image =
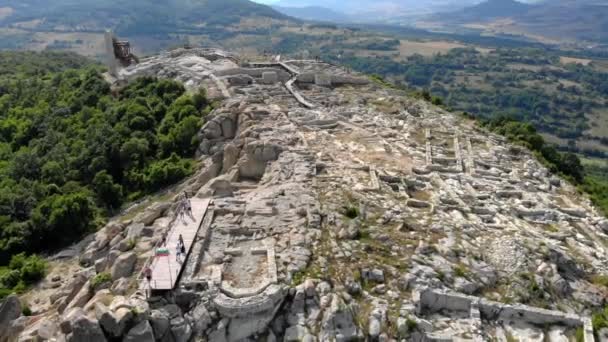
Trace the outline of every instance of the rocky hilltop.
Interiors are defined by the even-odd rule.
[[[198,173],[156,201],[142,202],[75,247],[57,255],[52,271],[38,287],[20,298],[29,302],[34,315],[21,317],[19,298],[10,296],[0,308],[0,341],[58,340],[75,341],[358,341],[594,341],[590,317],[593,311],[604,307],[606,296],[608,223],[575,188],[547,171],[530,152],[476,127],[475,123],[338,66],[308,60],[245,63],[227,52],[205,49],[181,49],[149,58],[119,71],[119,83],[144,75],[178,79],[190,89],[204,88],[219,103],[199,132]],[[186,257],[176,266],[174,245],[162,246],[178,234],[184,234]],[[185,217],[179,214],[182,192],[192,197],[193,213]],[[149,283],[143,275],[149,266],[153,274]],[[605,330],[596,331],[602,341]]]

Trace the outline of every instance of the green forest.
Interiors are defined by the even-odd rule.
[[[196,135],[202,124],[202,116],[211,109],[203,90],[195,94],[187,93],[182,85],[174,81],[142,78],[115,93],[103,79],[100,66],[75,55],[58,53],[2,52],[0,56],[0,266],[4,266],[0,281],[7,289],[33,278],[27,268],[40,269],[39,260],[27,255],[52,251],[69,244],[102,225],[107,217],[120,209],[123,204],[154,192],[183,178],[193,171],[192,159],[198,145]]]

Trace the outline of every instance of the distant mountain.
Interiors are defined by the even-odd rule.
[[[0,25],[20,25],[25,22],[28,28],[65,31],[99,31],[108,28],[112,28],[124,34],[136,34],[156,32],[172,31],[176,28],[184,29],[197,27],[201,25],[226,25],[240,22],[243,18],[260,17],[286,20],[290,18],[276,11],[270,7],[245,0],[100,0],[0,0],[0,8],[11,8],[11,14],[0,19]]]
[[[524,15],[536,6],[530,5],[513,0],[488,0],[478,4],[455,12],[446,14],[444,13],[435,15],[434,18],[444,18],[451,22],[483,22],[498,18],[504,18]]]
[[[443,8],[458,9],[477,3],[482,0],[426,0],[424,1],[416,0],[313,0],[281,0],[274,5],[282,7],[321,7],[330,9],[335,12],[347,14],[352,19],[367,22],[381,22],[386,23],[384,19],[406,16],[413,16],[431,13]]]
[[[608,3],[604,0],[562,0],[544,1],[531,4],[527,4],[513,0],[488,0],[477,5],[458,11],[433,14],[422,22],[432,23],[434,27],[440,27],[444,30],[453,30],[457,28],[472,27],[492,33],[503,33],[529,36],[537,39],[546,38],[556,41],[588,41],[608,43]]]
[[[316,6],[296,7],[292,7],[272,6],[275,10],[286,15],[296,18],[307,20],[319,21],[336,22],[348,22],[351,18],[347,15],[343,13],[338,12],[328,8]]]
[[[556,1],[546,2],[539,6],[535,7],[523,15],[517,17],[515,25],[535,34],[540,34],[555,37],[566,37],[577,40],[594,41],[601,42],[608,45],[608,3],[604,0],[558,0]]]

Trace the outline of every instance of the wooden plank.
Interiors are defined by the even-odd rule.
[[[179,216],[175,219],[167,236],[165,247],[170,251],[168,256],[155,257],[152,261],[150,267],[152,271],[152,280],[149,287],[146,278],[140,284],[140,289],[165,290],[170,290],[174,288],[178,280],[182,269],[185,265],[191,249],[211,199],[205,199],[191,198],[192,216],[185,214],[183,220]],[[176,258],[176,252],[180,234],[182,235],[186,251],[186,255],[181,257],[181,263]]]

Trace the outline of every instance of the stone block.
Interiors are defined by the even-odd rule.
[[[270,85],[273,84],[277,83],[279,80],[277,72],[269,71],[267,72],[263,72],[262,75],[262,79],[261,83]]]
[[[323,74],[318,73],[320,74],[315,74],[314,81],[315,85],[325,87],[330,87],[332,84],[332,79],[331,75]]]

